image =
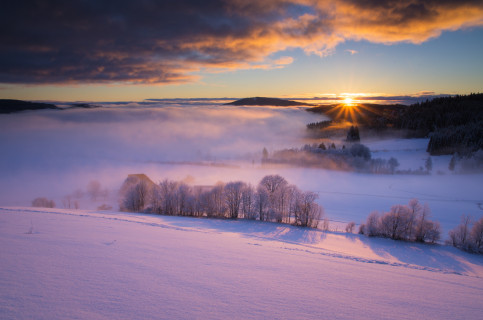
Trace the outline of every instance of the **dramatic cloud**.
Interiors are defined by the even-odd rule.
[[[308,54],[328,55],[339,44],[347,40],[363,40],[388,44],[400,42],[421,43],[446,31],[483,25],[483,0],[407,0],[403,1],[355,0],[324,1],[306,0],[216,0],[196,1],[192,0],[160,1],[149,0],[137,1],[79,1],[25,1],[7,1],[0,12],[0,83],[23,83],[27,84],[50,83],[174,83],[194,81],[198,71],[213,72],[244,68],[277,68],[292,62],[288,57],[273,61],[269,56],[286,48],[303,48]]]

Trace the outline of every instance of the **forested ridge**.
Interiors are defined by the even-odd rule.
[[[395,128],[412,130],[417,132],[421,136],[430,136],[427,151],[433,155],[442,154],[451,154],[456,152],[468,154],[483,148],[483,94],[471,94],[466,95],[436,98],[430,101],[414,104],[410,106],[399,116],[395,122]]]
[[[417,138],[430,137],[427,150],[432,155],[453,154],[457,153],[467,156],[483,148],[483,93],[474,94],[450,96],[437,98],[420,103],[416,103],[409,106],[395,105],[378,105],[364,104],[356,105],[350,108],[339,105],[322,106],[308,109],[308,111],[325,114],[330,117],[332,121],[326,121],[308,124],[307,129],[321,132],[333,123],[347,121],[357,125],[362,130],[374,130],[388,133],[395,130],[404,130],[406,137]]]

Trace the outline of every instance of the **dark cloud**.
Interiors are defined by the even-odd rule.
[[[0,83],[64,83],[87,82],[116,83],[168,83],[194,81],[198,70],[216,71],[229,69],[281,67],[266,59],[270,54],[291,47],[301,47],[308,53],[327,54],[338,44],[348,39],[387,43],[404,41],[418,43],[439,35],[442,31],[482,25],[483,21],[483,2],[472,0],[448,1],[424,0],[390,1],[364,0],[317,1],[303,0],[217,0],[193,1],[189,0],[163,1],[144,0],[136,1],[121,0],[117,1],[78,0],[66,1],[45,0],[19,1],[3,2],[0,14]]]

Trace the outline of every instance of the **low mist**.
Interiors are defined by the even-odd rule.
[[[146,172],[154,175],[153,180],[175,175],[177,179],[189,175],[196,178],[193,183],[215,183],[217,179],[224,180],[224,176],[210,170],[209,178],[203,171],[211,164],[238,166],[235,162],[243,161],[250,164],[259,163],[263,148],[270,150],[303,144],[305,133],[305,125],[314,119],[314,115],[299,108],[257,107],[238,107],[218,105],[151,105],[108,106],[90,109],[46,110],[5,115],[0,115],[0,146],[3,151],[0,160],[0,170],[2,177],[0,185],[0,205],[29,205],[33,197],[44,196],[56,198],[85,186],[92,179],[98,180],[108,189],[117,189],[128,173]],[[323,115],[316,118],[323,119]]]
[[[30,206],[35,198],[40,197],[54,200],[58,208],[107,209],[118,210],[118,190],[129,173],[144,173],[157,183],[165,179],[184,181],[193,185],[213,185],[219,181],[227,182],[239,180],[255,185],[267,174],[279,174],[303,190],[318,192],[318,203],[322,205],[333,226],[339,221],[342,225],[350,221],[361,223],[372,210],[387,211],[393,204],[405,204],[414,197],[429,205],[434,219],[440,221],[445,233],[458,224],[462,213],[480,217],[483,209],[481,194],[482,182],[481,175],[457,175],[447,171],[449,157],[433,157],[434,165],[433,173],[428,175],[381,175],[334,171],[323,169],[261,164],[262,151],[265,147],[270,153],[287,148],[298,148],[314,140],[307,140],[306,124],[324,120],[323,116],[307,112],[303,108],[271,107],[242,107],[200,104],[151,104],[145,105],[107,104],[100,108],[84,109],[48,110],[0,115],[0,205],[13,206]],[[393,139],[367,142],[375,157],[399,159],[402,168],[420,168],[429,155],[425,151],[425,139]],[[88,196],[88,184],[93,181],[100,182],[100,196],[94,201]]]

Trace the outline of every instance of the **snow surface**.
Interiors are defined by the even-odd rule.
[[[1,207],[0,215],[0,319],[285,319],[480,319],[483,311],[483,257],[462,252],[450,247],[397,242],[386,239],[371,239],[356,235],[305,229],[284,225],[239,220],[235,221],[133,214],[114,212],[11,207]]]

